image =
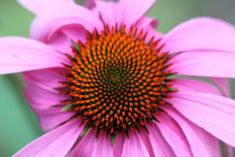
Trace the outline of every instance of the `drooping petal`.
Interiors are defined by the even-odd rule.
[[[235,146],[235,127],[234,129],[235,123],[235,101],[231,99],[221,96],[211,94],[207,93],[197,92],[178,92],[174,94],[173,98],[168,100],[173,106],[175,108],[183,115],[191,121],[196,124],[210,133],[223,141],[228,144]]]
[[[30,11],[35,14],[39,14],[44,12],[46,10],[50,10],[54,7],[59,5],[61,6],[71,4],[75,5],[75,4],[74,0],[48,0],[50,1],[46,0],[17,0],[17,2],[18,2],[23,6]]]
[[[43,82],[33,80],[33,78],[28,75],[24,75],[25,87],[25,95],[27,99],[30,103],[31,102],[33,103],[31,104],[33,109],[45,109],[49,108],[53,106],[59,105],[62,100],[66,100],[68,97],[65,95],[59,93],[59,91],[55,90],[53,86],[46,87],[47,84],[44,85]],[[56,82],[56,77],[54,81]],[[60,85],[59,87],[61,87]],[[35,102],[35,106],[34,104]],[[42,72],[41,73],[42,75]],[[52,74],[53,76],[53,73]]]
[[[58,51],[65,53],[72,53],[71,47],[72,45],[72,41],[84,41],[85,37],[86,31],[92,32],[95,29],[100,30],[103,26],[97,14],[92,12],[86,8],[78,5],[77,6],[71,5],[67,5],[65,6],[59,6],[55,9],[53,9],[47,12],[43,13],[36,17],[32,24],[30,36],[35,39],[39,40],[48,44],[54,47]]]
[[[43,109],[37,110],[37,112],[36,113],[39,119],[40,125],[42,129],[42,130],[47,131],[51,130],[51,129],[55,128],[65,122],[69,120],[75,113],[71,112],[66,112],[64,111],[60,108],[51,108],[47,109]]]
[[[25,147],[14,155],[14,157],[34,157],[51,156],[62,157],[66,156],[66,155],[72,147],[83,129],[83,126],[79,126],[80,124],[79,120],[75,119],[75,120],[69,122],[51,131],[40,137]]]
[[[150,125],[148,126],[149,134],[149,138],[151,142],[154,153],[154,156],[157,157],[176,157],[176,156],[169,144],[168,144],[164,138],[159,130],[159,129],[156,124],[152,124],[154,125]],[[187,155],[188,154],[184,154],[185,156],[186,157]]]
[[[142,140],[141,135],[137,132],[134,131],[130,133],[129,138],[126,138],[123,146],[123,152],[121,157],[132,157],[130,156],[137,157],[148,157],[153,156],[152,153],[154,152],[149,152],[149,148],[146,147],[148,146],[146,146],[144,141]]]
[[[123,145],[125,141],[126,137],[126,135],[122,133],[119,133],[116,137],[114,142],[113,149],[113,156],[116,157],[121,157],[123,149]]]
[[[97,0],[95,2],[96,4],[96,8],[95,8],[101,15],[105,23],[110,24],[108,25],[113,25],[116,23],[124,23],[128,25],[134,24],[136,22],[153,6],[156,1],[157,0],[138,0],[140,1],[132,0],[122,0],[118,2],[114,2],[110,1],[111,2],[106,2],[101,0]]]
[[[172,118],[176,120],[180,127],[183,131],[190,145],[191,149],[193,153],[193,157],[216,157],[220,157],[220,150],[218,140],[210,134],[206,132],[206,131],[192,123],[186,119],[171,107],[167,106],[169,107],[164,107],[164,109]],[[175,104],[177,103],[176,101]]]
[[[157,123],[157,125],[162,135],[166,141],[170,146],[173,151],[177,157],[182,155],[183,153],[185,157],[190,157],[194,156],[192,154],[191,148],[186,137],[185,136],[182,130],[176,121],[170,117],[170,116],[163,112],[164,113],[158,113],[156,116],[159,121],[159,123]]]
[[[65,73],[63,68],[50,68],[52,69],[47,69],[35,71],[24,73],[24,83],[25,91],[24,91],[26,99],[36,113],[39,119],[41,126],[44,131],[47,131],[55,127],[68,120],[73,114],[73,112],[64,111],[62,105],[60,105],[62,100],[66,100],[69,98],[61,93],[58,90],[54,89],[63,86],[58,82],[63,81],[64,81],[64,77],[61,75]]]
[[[71,157],[75,157],[79,156],[84,157],[113,157],[112,147],[111,143],[111,139],[109,138],[105,135],[101,133],[97,139],[96,133],[92,130],[90,130],[86,136],[82,138],[82,139],[70,153],[68,156]]]
[[[177,72],[179,74],[185,75],[200,76],[219,77],[234,78],[235,76],[234,68],[235,64],[234,59],[235,61],[235,53],[218,51],[208,50],[200,50],[196,51],[190,51],[182,53],[178,55],[171,60],[173,64],[172,69],[173,70]]]
[[[27,71],[36,70],[54,67],[62,67],[61,63],[65,61],[66,57],[59,53],[53,50],[52,48],[37,41],[32,40],[20,37],[3,37],[1,38],[0,39],[0,50],[1,48],[0,57],[0,74],[5,74],[22,72]]]
[[[111,142],[112,142],[111,139],[112,138],[109,138],[104,134],[101,133],[99,136],[95,145],[94,150],[91,157],[113,157],[113,150]]]
[[[57,32],[63,28],[67,28],[67,26],[71,27],[71,26],[75,27],[76,25],[80,28],[82,27],[87,30],[90,31],[94,30],[94,28],[98,29],[102,28],[102,24],[97,14],[93,12],[92,12],[86,8],[81,6],[68,5],[66,6],[59,6],[55,9],[53,9],[38,16],[36,18],[33,22],[32,25],[31,33],[31,37],[42,41],[47,42],[51,40],[55,34]]]
[[[206,17],[202,17],[200,18],[196,18],[185,22],[177,26],[172,30],[168,33],[162,41],[163,44],[165,44],[165,49],[166,51],[170,51],[171,53],[180,52],[194,51],[199,50],[208,50],[223,51],[231,52],[235,53],[235,49],[234,48],[235,42],[234,38],[235,34],[235,27],[228,23],[224,21],[218,19]]]
[[[72,150],[69,154],[68,157],[75,157],[79,155],[82,157],[91,157],[92,152],[93,152],[96,140],[95,133],[93,130],[90,130],[81,140]]]

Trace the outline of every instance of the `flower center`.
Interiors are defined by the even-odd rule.
[[[67,82],[63,83],[65,87],[63,91],[71,97],[65,104],[70,105],[70,109],[76,112],[78,116],[82,118],[88,127],[94,128],[97,132],[104,131],[111,135],[115,135],[119,132],[127,132],[131,128],[136,128],[145,127],[147,123],[156,119],[155,114],[160,107],[167,102],[163,100],[170,95],[167,94],[174,91],[171,87],[171,80],[169,76],[174,74],[166,69],[171,65],[167,64],[171,57],[168,53],[160,53],[160,49],[157,41],[153,38],[147,41],[146,38],[147,34],[142,31],[138,31],[137,27],[132,26],[127,33],[125,25],[120,26],[110,27],[105,26],[101,33],[95,31],[91,34],[88,33],[85,44],[79,41],[74,44],[73,51],[74,56],[68,56],[72,64],[66,67],[69,73],[67,76]]]

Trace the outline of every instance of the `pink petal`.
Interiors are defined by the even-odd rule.
[[[96,143],[94,147],[94,150],[91,157],[105,157],[105,156],[109,157],[113,157],[113,151],[111,142],[112,139],[108,137],[104,134],[103,134],[99,135],[99,136]]]
[[[106,137],[106,135],[102,134],[99,135],[98,139],[97,140],[96,133],[92,130],[90,130],[86,136],[82,138],[82,139],[72,151],[69,156],[70,157],[75,157],[79,156],[84,157],[113,157],[112,147],[110,138]]]
[[[1,51],[0,56],[0,74],[5,74],[22,72],[47,68],[56,67],[61,67],[62,65],[63,60],[65,60],[65,56],[62,55],[51,48],[37,41],[19,37],[3,37],[1,38],[0,39],[0,47]]]
[[[89,31],[95,30],[94,29],[94,28],[98,29],[102,28],[102,24],[97,14],[92,12],[86,8],[78,5],[77,6],[71,5],[67,5],[69,6],[59,6],[55,9],[53,9],[37,16],[35,20],[33,22],[31,32],[31,37],[45,42],[50,42],[54,35],[59,31],[63,30],[63,28],[70,29],[71,29],[71,26],[76,27],[74,26],[78,26],[79,31],[81,27]],[[60,10],[59,12],[57,11]]]
[[[158,24],[158,20],[150,17],[143,17],[137,22],[137,26],[139,30],[139,31],[143,29],[143,31],[147,32],[146,40],[150,40],[153,36],[155,41],[163,38],[163,34],[159,32],[156,31],[156,28]]]
[[[58,92],[55,88],[62,87],[62,84],[60,82],[66,81],[67,70],[64,68],[49,68],[51,69],[46,69],[35,71],[26,72],[24,73],[24,77],[26,77],[31,80],[38,84],[38,86],[47,90],[51,91],[55,93],[59,93]]]
[[[95,0],[85,0],[84,3],[84,4],[87,8],[91,9],[95,7]]]
[[[60,68],[62,69],[48,69],[29,72],[25,73],[24,76],[25,92],[25,96],[27,100],[37,114],[39,118],[41,124],[42,130],[47,131],[55,127],[68,120],[74,113],[70,112],[63,111],[63,106],[55,106],[61,103],[60,102],[60,101],[68,99],[68,97],[60,93],[54,89],[63,86],[58,82],[60,81],[64,81],[64,77],[62,77],[63,72],[64,74],[64,69]]]
[[[190,122],[181,115],[176,111],[170,107],[165,107],[164,110],[168,112],[167,113],[175,119],[183,131],[190,145],[191,149],[193,153],[193,157],[220,157],[220,150],[218,140],[212,136],[204,130],[194,124]]]
[[[234,61],[235,57],[235,53],[226,52],[209,50],[202,50],[198,51],[190,51],[183,53],[180,54],[171,60],[173,64],[172,69],[173,70],[179,74],[186,75],[201,76],[220,77],[224,77],[231,78],[235,77],[235,72],[233,67],[235,66],[235,62]]]
[[[40,137],[25,147],[14,155],[14,157],[34,157],[49,156],[64,157],[72,147],[83,129],[83,127],[79,127],[80,123],[77,119],[74,120],[69,122],[51,131]]]
[[[152,156],[152,152],[149,152],[149,148],[146,147],[148,146],[146,146],[144,141],[139,133],[135,131],[129,133],[129,138],[126,138],[123,146],[123,152],[121,157],[148,157]],[[144,133],[143,131],[142,133]]]
[[[184,133],[176,121],[166,114],[164,113],[158,113],[157,116],[158,121],[159,119],[159,123],[157,123],[157,125],[162,135],[166,141],[171,147],[175,154],[175,156],[180,156],[184,153],[184,157],[189,157],[193,156],[192,153],[191,148],[186,137],[185,137]]]
[[[34,109],[45,109],[49,108],[53,106],[59,105],[62,100],[66,100],[67,98],[68,97],[64,95],[59,93],[59,92],[52,88],[47,88],[42,86],[43,84],[43,83],[35,81],[31,78],[26,75],[24,76],[25,84],[25,95],[27,99],[30,103],[31,102],[33,103],[31,104]],[[34,104],[35,102],[35,106]]]
[[[93,152],[96,140],[95,132],[91,130],[91,131],[88,132],[81,140],[72,150],[69,154],[68,157],[77,157],[79,155],[82,157],[91,157],[91,155]]]
[[[37,110],[37,112],[36,113],[39,119],[42,130],[47,131],[48,131],[56,127],[69,120],[75,113],[71,112],[66,112],[59,108],[51,108],[49,109],[43,109]]]
[[[152,147],[154,152],[154,157],[173,157],[177,156],[175,154],[169,145],[164,138],[159,130],[159,129],[156,124],[151,125],[153,126],[149,125],[148,127],[149,133],[149,138],[151,142]],[[184,154],[185,156],[185,157],[188,155]]]
[[[221,96],[206,93],[198,92],[188,92],[178,92],[173,95],[174,99],[169,99],[168,101],[173,104],[174,108],[175,108],[187,118],[191,121],[196,124],[210,133],[223,141],[228,144],[235,146],[235,127],[234,129],[235,123],[235,101],[231,99]]]
[[[133,0],[120,0],[124,7],[125,8],[121,8],[124,10],[123,15],[125,15],[126,23],[130,23],[131,24],[135,22],[146,14],[151,7],[155,4],[157,0],[137,0],[139,1]]]
[[[193,91],[200,92],[211,93],[219,95],[221,95],[221,91],[213,85],[207,82],[205,82],[201,80],[185,79],[180,79],[182,78],[178,79],[174,82],[174,88],[178,90],[179,92],[190,91],[195,92]]]
[[[132,0],[122,0],[118,2],[107,2],[100,0],[96,0],[95,2],[97,11],[101,13],[101,15],[104,20],[104,22],[110,25],[114,25],[116,22],[122,24],[120,23],[124,23],[128,25],[134,24],[136,22],[142,17],[143,17],[146,12],[153,6],[156,0],[138,0],[140,1]]]
[[[139,19],[137,23],[138,27],[143,28],[144,28],[148,27],[156,29],[159,23],[160,22],[156,19],[152,17],[146,17],[148,16],[144,17],[141,17],[143,18]],[[147,28],[146,31],[148,30]]]
[[[228,145],[227,147],[228,157],[234,157],[235,153],[234,147],[232,147]]]
[[[75,5],[75,4],[74,0],[48,0],[50,1],[46,0],[17,0],[17,2],[18,2],[27,9],[35,14],[39,14],[45,12],[43,11],[53,9],[53,7],[60,5],[61,6],[71,4]]]
[[[113,149],[113,156],[116,157],[121,157],[121,156],[123,149],[123,145],[125,141],[126,137],[127,138],[125,134],[121,133],[119,133],[116,137],[114,142]]]
[[[53,46],[56,50],[65,53],[72,53],[71,47],[72,45],[72,41],[79,41],[77,40],[85,41],[85,35],[86,31],[92,32],[95,28],[99,31],[103,26],[97,14],[92,12],[86,8],[78,5],[77,6],[71,5],[67,5],[65,6],[59,6],[56,8],[41,14],[38,16],[36,18],[33,22],[30,35],[33,38],[41,41]]]
[[[165,49],[166,50],[170,51],[172,53],[179,52],[192,51],[205,50],[226,51],[231,52],[235,52],[234,46],[235,44],[234,35],[235,37],[235,27],[228,23],[224,21],[218,19],[206,17],[202,17],[200,18],[196,18],[185,22],[177,26],[172,30],[168,33],[162,41],[162,43],[166,44]]]

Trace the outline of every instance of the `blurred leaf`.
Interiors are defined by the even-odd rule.
[[[31,110],[25,101],[23,97],[21,84],[18,76],[14,75],[8,76],[0,76],[0,98],[1,102],[0,103],[1,108],[0,115],[1,115],[0,120],[1,127],[0,132],[0,145],[4,145],[0,149],[0,152],[5,152],[9,156],[16,152],[18,150],[23,146],[27,144],[37,137],[41,134],[35,115]],[[1,149],[5,148],[7,150],[1,150]]]

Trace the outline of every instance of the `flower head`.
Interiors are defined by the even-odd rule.
[[[219,156],[219,148],[217,138],[231,145],[235,146],[235,101],[225,97],[227,93],[223,78],[233,78],[235,74],[233,70],[235,54],[234,44],[235,28],[226,22],[216,19],[206,17],[193,19],[177,26],[165,35],[155,31],[157,20],[143,15],[154,4],[155,0],[121,0],[116,2],[92,1],[87,8],[78,5],[72,1],[53,0],[49,2],[44,0],[39,1],[19,0],[24,6],[37,15],[32,25],[30,39],[15,37],[6,37],[0,38],[0,49],[4,51],[0,52],[0,74],[23,72],[25,87],[25,96],[31,106],[38,116],[42,127],[47,133],[18,152],[14,156],[45,156],[118,157],[136,156],[140,157],[167,156],[204,157]],[[179,75],[199,76],[208,77],[218,85],[217,87],[205,82],[194,79],[176,77]]]

